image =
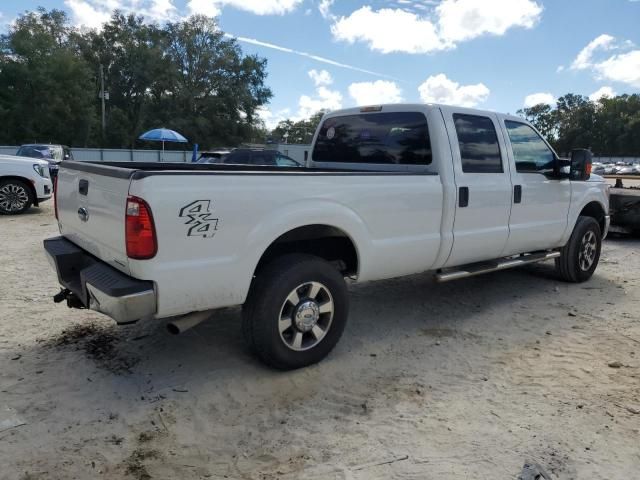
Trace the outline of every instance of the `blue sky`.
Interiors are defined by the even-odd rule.
[[[640,92],[640,1],[634,0],[298,0],[49,0],[31,1],[3,0],[0,4],[0,21],[5,27],[22,11],[39,6],[65,9],[75,24],[98,27],[114,7],[141,14],[152,21],[176,20],[195,12],[218,16],[221,29],[237,37],[245,53],[256,53],[268,59],[268,84],[275,94],[270,104],[261,114],[270,127],[285,116],[300,120],[321,108],[333,109],[363,104],[398,102],[435,102],[471,106],[512,113],[527,104],[551,101],[568,92],[593,96]]]

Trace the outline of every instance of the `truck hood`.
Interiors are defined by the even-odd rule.
[[[39,164],[46,167],[50,164],[46,160],[27,157],[23,157],[10,155],[0,155],[0,164],[27,165]]]

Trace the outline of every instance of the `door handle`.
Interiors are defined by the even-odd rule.
[[[462,207],[467,207],[469,203],[469,188],[467,187],[460,187],[459,190],[459,207],[464,208]]]
[[[78,188],[79,194],[84,195],[86,196],[88,192],[89,184],[88,180],[82,178],[79,182],[79,186]]]
[[[522,186],[520,185],[515,185],[514,188],[514,203],[516,204],[521,203],[522,197]]]

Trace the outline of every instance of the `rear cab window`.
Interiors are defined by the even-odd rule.
[[[366,113],[332,117],[325,120],[320,128],[312,154],[312,161],[317,162],[390,165],[430,165],[432,161],[432,153],[427,120],[424,114],[419,112],[381,112],[379,113]]]

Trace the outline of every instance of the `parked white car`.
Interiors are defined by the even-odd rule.
[[[0,155],[0,214],[10,215],[23,213],[32,206],[36,206],[52,197],[53,188],[49,171],[49,163],[45,160],[6,155]]]
[[[344,278],[368,281],[432,271],[438,281],[447,281],[555,258],[560,278],[573,282],[586,282],[597,268],[602,239],[609,228],[609,188],[600,176],[590,175],[591,153],[577,149],[570,160],[560,159],[538,132],[522,118],[490,112],[436,105],[415,104],[368,107],[332,112],[324,117],[316,133],[308,166],[296,168],[221,164],[171,164],[62,162],[58,179],[57,199],[60,236],[45,240],[45,249],[64,289],[54,300],[103,312],[121,323],[183,315],[169,324],[171,332],[181,332],[209,316],[211,309],[243,304],[243,331],[252,350],[267,364],[284,369],[305,366],[323,359],[338,342],[348,318],[348,293]],[[418,299],[430,292],[415,292]]]

